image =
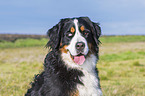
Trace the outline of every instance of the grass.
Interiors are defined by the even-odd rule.
[[[127,51],[128,52],[124,52],[119,54],[114,53],[112,54],[106,54],[100,57],[100,60],[104,60],[102,61],[107,62],[122,61],[127,60],[140,59],[138,58],[143,59],[145,56],[145,52],[140,52],[142,51],[137,52]]]
[[[102,37],[101,38],[101,42],[106,43],[114,43],[127,42],[144,42],[145,40],[145,36],[104,36]]]
[[[110,36],[112,37],[101,37],[102,44],[100,46],[100,59],[97,65],[98,69],[99,69],[99,73],[101,84],[104,96],[145,96],[145,39],[141,36],[114,36],[116,37]],[[26,41],[21,39],[13,43],[11,41],[12,45],[8,47],[9,44],[6,44],[6,46],[2,44],[0,46],[4,46],[0,49],[0,71],[1,69],[0,78],[0,96],[20,96],[24,95],[27,90],[30,86],[29,83],[33,80],[34,74],[37,74],[42,71],[43,67],[43,61],[45,57],[45,56],[48,52],[48,50],[44,47],[47,41],[46,39],[39,40],[35,40],[31,39],[27,39]],[[127,39],[132,38],[131,41]]]
[[[47,43],[48,39],[44,38],[40,39],[41,40],[37,39],[33,39],[30,38],[26,39],[18,39],[14,42],[8,41],[10,42],[6,41],[1,41],[0,44],[0,48],[12,48],[25,47],[39,46],[43,46]]]
[[[24,48],[20,48],[0,49],[0,71],[1,69],[0,78],[0,96],[20,96],[24,95],[25,92],[29,85],[30,81],[32,81],[34,74],[39,73],[43,67],[43,60],[45,57],[46,52],[47,54],[47,50],[45,48],[41,47],[26,47]]]

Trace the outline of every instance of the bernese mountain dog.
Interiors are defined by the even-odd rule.
[[[69,18],[61,19],[59,23],[49,30],[48,31],[47,35],[48,33],[49,40],[46,46],[50,48],[50,52],[46,55],[46,57],[44,61],[44,71],[41,73],[35,76],[34,82],[31,83],[32,87],[28,90],[25,96],[102,96],[102,92],[100,87],[100,83],[98,73],[98,69],[97,71],[96,64],[98,59],[99,43],[100,43],[99,38],[101,34],[101,30],[98,23],[95,23],[91,21],[88,17],[80,17],[76,18]]]

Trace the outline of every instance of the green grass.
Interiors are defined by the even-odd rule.
[[[103,43],[114,43],[127,42],[144,42],[145,40],[145,36],[104,36],[102,37],[101,37],[100,41]]]
[[[141,36],[114,36],[116,37],[110,36],[112,37],[101,37],[102,44],[100,44],[100,59],[98,62],[97,66],[99,70],[100,81],[101,83],[102,89],[104,96],[145,96],[145,42],[143,37]],[[0,48],[0,96],[23,96],[27,90],[30,86],[29,84],[33,79],[34,75],[37,74],[42,71],[44,58],[48,51],[48,49],[44,48],[45,45],[47,41],[47,39],[36,40],[31,39],[21,40],[23,39],[19,40],[18,39],[15,43],[9,42],[13,45],[7,44],[5,45],[1,43],[2,48]],[[127,39],[132,38],[131,41]],[[10,48],[7,47],[9,46]]]
[[[129,60],[138,59],[143,59],[145,56],[145,52],[139,51],[141,52],[136,52],[126,51],[128,52],[123,52],[119,54],[113,53],[115,54],[107,54],[100,57],[100,59],[104,61],[104,62],[108,62],[119,61]]]
[[[48,40],[49,39],[43,38],[39,40],[40,39],[32,39],[28,38],[30,39],[19,39],[14,42],[9,42],[11,41],[7,42],[9,41],[1,41],[0,44],[0,48],[10,48],[23,47],[27,47],[38,46],[42,46],[46,44]]]

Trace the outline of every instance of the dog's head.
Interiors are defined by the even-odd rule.
[[[49,41],[47,45],[49,47],[53,50],[60,50],[61,53],[65,53],[70,55],[68,56],[77,64],[81,65],[90,54],[93,54],[98,57],[98,49],[99,51],[98,45],[100,41],[99,42],[99,38],[101,34],[101,30],[98,24],[93,22],[87,17],[80,17],[78,18],[70,18],[62,19],[59,23],[49,30],[48,31],[48,35],[50,40]]]

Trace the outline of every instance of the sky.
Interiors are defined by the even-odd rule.
[[[87,16],[94,22],[100,23],[100,24],[102,31],[102,35],[145,35],[145,0],[0,0],[0,34],[4,33],[5,34],[9,33],[10,34],[36,34],[45,35],[48,30],[58,23],[60,19],[65,18],[70,18],[74,17]]]

